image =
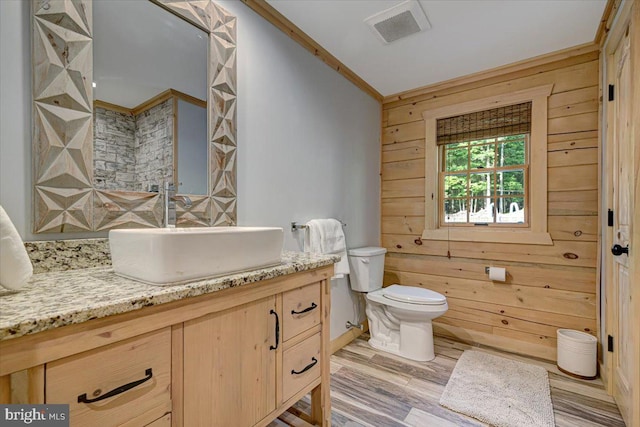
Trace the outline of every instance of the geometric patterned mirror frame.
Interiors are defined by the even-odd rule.
[[[161,227],[163,220],[162,195],[157,193],[99,190],[93,187],[93,71],[92,0],[32,0],[33,127],[34,233],[102,231],[117,228]],[[182,226],[235,225],[237,200],[236,183],[236,18],[210,0],[153,0],[158,4],[209,33],[208,106],[209,196],[189,195],[193,203],[189,210],[178,206],[177,225]]]

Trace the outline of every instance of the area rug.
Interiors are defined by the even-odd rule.
[[[555,423],[547,372],[544,368],[496,356],[482,352],[467,350],[460,357],[447,384],[440,400],[441,405],[452,410],[497,427],[554,427]]]

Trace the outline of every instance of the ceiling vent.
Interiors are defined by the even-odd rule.
[[[417,0],[409,0],[365,19],[365,21],[373,31],[384,44],[388,44],[405,37],[432,28],[425,14]]]

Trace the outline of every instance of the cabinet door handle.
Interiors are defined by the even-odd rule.
[[[317,309],[317,304],[314,302],[312,302],[311,306],[310,306],[305,309],[301,311],[299,311],[291,310],[291,314],[294,315],[306,313],[315,309],[316,307]]]
[[[134,381],[116,388],[94,399],[88,399],[86,394],[79,395],[77,399],[78,403],[92,403],[100,401],[117,395],[125,392],[151,379],[153,375],[152,373],[152,369],[148,368],[145,372],[145,377],[139,380]]]
[[[291,372],[292,375],[299,375],[309,370],[313,367],[318,363],[318,360],[314,357],[312,357],[312,362],[300,371],[296,371],[292,369]]]
[[[276,341],[275,346],[271,345],[269,350],[274,350],[278,348],[279,344],[279,336],[280,332],[279,321],[279,317],[276,311],[272,309],[271,311],[270,309],[270,314],[275,315],[276,320],[275,329],[275,335]]]

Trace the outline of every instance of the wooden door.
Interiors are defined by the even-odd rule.
[[[631,132],[632,110],[631,106],[632,82],[630,54],[630,39],[628,35],[623,36],[612,56],[613,82],[615,89],[613,107],[613,126],[612,141],[613,167],[607,173],[612,174],[613,190],[613,212],[614,212],[612,257],[608,257],[614,296],[611,307],[614,311],[614,336],[615,344],[613,356],[613,390],[615,399],[626,422],[630,425],[634,359],[634,355],[631,312],[631,279],[629,273],[630,262],[629,253],[624,251],[630,244],[630,229],[633,205],[633,152]]]
[[[184,323],[184,426],[195,427],[231,426],[242,427],[253,425],[276,408],[276,351],[270,348],[276,344],[276,316],[270,313],[276,310],[276,296],[263,299]]]

